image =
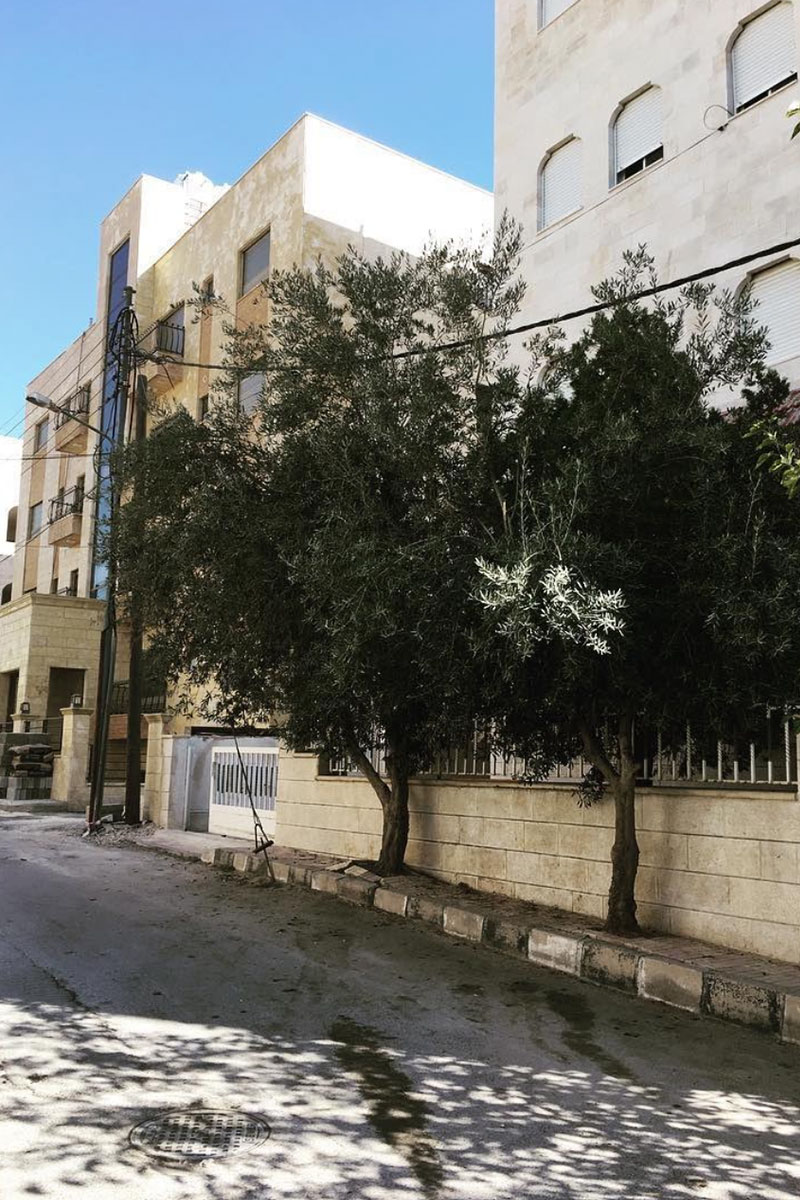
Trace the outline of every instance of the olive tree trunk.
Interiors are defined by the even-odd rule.
[[[638,765],[633,756],[632,741],[632,719],[627,715],[620,718],[617,736],[618,760],[616,766],[612,763],[597,737],[586,724],[580,726],[585,755],[601,773],[614,799],[615,811],[615,837],[611,853],[612,870],[606,924],[607,931],[618,934],[634,934],[639,932],[636,911],[635,886],[638,868],[639,852],[635,824],[635,791]]]
[[[375,870],[379,876],[389,876],[401,873],[403,869],[409,831],[409,760],[401,739],[393,739],[387,735],[387,765],[389,773],[388,782],[376,771],[368,757],[354,739],[348,739],[347,749],[353,760],[370,783],[378,798],[382,809],[382,833],[380,854]]]

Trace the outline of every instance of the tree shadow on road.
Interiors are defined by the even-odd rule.
[[[379,1033],[342,1016],[327,1037],[300,1042],[228,1027],[210,1027],[128,1015],[101,1018],[72,1004],[28,1004],[0,1003],[0,1035],[10,1050],[2,1065],[5,1116],[3,1197],[108,1198],[133,1186],[147,1200],[199,1197],[215,1200],[280,1196],[292,1200],[321,1195],[337,1198],[460,1197],[476,1200],[510,1197],[629,1197],[669,1200],[704,1194],[720,1197],[796,1196],[800,1171],[797,1164],[798,1107],[762,1097],[687,1090],[680,1107],[663,1112],[658,1091],[609,1074],[596,1078],[577,1070],[539,1071],[511,1062],[495,1067],[472,1058],[403,1052],[381,1045]],[[197,1104],[260,1114],[271,1125],[271,1138],[258,1150],[188,1168],[156,1164],[128,1145],[128,1131],[147,1115]]]

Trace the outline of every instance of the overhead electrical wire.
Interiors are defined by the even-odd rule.
[[[422,346],[396,351],[386,357],[391,360],[403,359],[467,348],[483,342],[497,341],[541,329],[553,327],[567,321],[593,315],[610,308],[617,308],[623,303],[631,303],[683,287],[748,264],[762,258],[781,253],[800,245],[800,236],[738,257],[719,265],[687,274],[674,280],[639,289],[622,300],[600,301],[575,309],[541,318],[506,329],[479,334],[472,338],[463,338],[437,344]],[[219,364],[187,361],[179,358],[160,358],[149,354],[146,359],[162,363],[174,362],[180,366],[240,374],[256,373],[264,368],[260,365],[238,366],[234,364]],[[295,363],[284,370],[308,370],[305,363]],[[366,362],[382,361],[382,356],[360,360]]]
[[[469,347],[479,343],[501,340],[540,329],[556,326],[563,322],[597,314],[610,308],[620,307],[621,300],[601,301],[559,314],[555,314],[503,330],[479,334],[475,338],[457,339],[436,345],[415,347],[393,352],[389,359],[406,359],[432,353],[441,353]],[[800,245],[800,236],[729,260],[721,264],[690,273],[668,282],[658,283],[631,293],[623,302],[631,303],[696,283],[763,258],[782,253]],[[180,359],[159,359],[155,356],[146,356],[152,361],[176,362],[181,366],[234,373],[253,372],[255,368],[223,364],[192,362]],[[103,361],[111,350],[111,336],[107,347],[100,345]],[[305,370],[306,365],[299,363],[287,369]],[[70,368],[61,379],[65,378],[76,368]],[[23,475],[33,468],[29,467]]]

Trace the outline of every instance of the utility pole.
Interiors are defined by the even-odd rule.
[[[143,626],[141,610],[136,595],[131,595],[129,599],[130,637],[126,758],[125,820],[128,825],[138,825],[141,819],[141,739],[143,664]],[[146,436],[146,407],[147,383],[143,376],[137,376],[135,393],[133,398],[134,412],[132,439],[139,442]],[[143,484],[134,482],[134,494]],[[143,537],[144,531],[140,527],[139,534]]]
[[[104,626],[101,637],[98,683],[98,700],[89,809],[89,828],[95,827],[102,815],[110,713],[117,641],[116,618],[116,575],[113,538],[120,500],[120,489],[112,458],[108,458],[108,478],[103,480],[102,462],[105,451],[101,441],[98,489],[107,486],[109,490],[109,507],[110,549],[106,587],[106,604]],[[124,444],[128,396],[135,341],[135,315],[133,307],[134,288],[125,287],[124,305],[114,326],[107,334],[106,357],[109,370],[109,359],[113,356],[116,367],[113,426],[110,431],[111,455]],[[105,420],[100,424],[105,430]]]

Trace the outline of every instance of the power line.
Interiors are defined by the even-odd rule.
[[[0,462],[20,462],[41,460],[47,456],[41,452],[31,455],[22,455],[10,457],[0,457]],[[71,459],[90,458],[94,456],[93,452],[80,453],[80,454],[65,452],[67,458]]]
[[[94,366],[92,359],[97,360],[105,355],[105,349],[104,339],[101,339],[97,346],[93,347],[85,362],[83,358],[83,344],[80,348],[78,362],[71,366],[67,367],[55,381],[47,384],[51,393],[58,392],[71,374],[76,374],[75,388],[82,386],[76,381],[81,373],[89,369],[90,362]],[[17,418],[11,417],[5,427],[0,430],[0,436],[10,436],[12,431],[26,422],[26,409],[23,405],[22,415]],[[99,329],[99,324],[89,327],[81,336],[81,344],[91,329],[95,328]]]
[[[634,292],[623,301],[603,301],[558,315],[540,319],[505,330],[483,334],[474,339],[460,339],[432,348],[438,351],[462,348],[473,344],[477,341],[492,341],[529,332],[600,312],[610,308],[619,307],[621,303],[630,303],[682,287],[745,265],[760,258],[777,254],[800,245],[800,237],[739,257],[720,265],[688,274],[668,283],[660,283]],[[426,346],[399,352],[391,357],[405,358],[419,355],[428,351]]]
[[[601,312],[619,306],[620,301],[602,301],[560,314],[555,314],[503,330],[484,333],[470,339],[458,339],[432,346],[414,347],[392,353],[390,359],[403,359],[466,348],[479,343],[501,340]],[[711,277],[748,264],[762,258],[785,252],[800,245],[800,238],[794,238],[735,258],[713,267],[690,273],[670,282],[660,283],[638,290],[625,299],[627,303],[649,298]],[[182,366],[235,373],[253,373],[253,368],[219,364],[191,362],[178,359],[173,361]],[[101,348],[104,361],[108,351],[104,341]],[[304,364],[295,364],[291,369],[304,370]],[[72,367],[62,379],[72,372]]]
[[[9,461],[24,461],[30,464],[20,472],[20,480],[19,495],[22,495],[22,483],[33,471],[35,462],[47,460],[52,449],[52,445],[56,432],[55,424],[51,423],[47,437],[37,452],[31,455],[22,455],[17,459]],[[93,457],[93,453],[81,454],[71,454],[65,453],[64,457],[68,459],[87,458]],[[92,387],[102,376],[103,372],[101,370],[86,381]]]
[[[669,282],[659,283],[632,293],[623,301],[617,300],[601,301],[559,314],[555,314],[506,329],[480,334],[473,338],[463,338],[428,346],[420,346],[393,352],[389,359],[403,359],[466,348],[482,343],[501,340],[540,329],[555,326],[566,321],[596,314],[607,309],[619,307],[621,303],[629,303],[648,298],[695,283],[766,257],[800,246],[800,236],[738,257],[719,265],[691,273]],[[228,364],[190,362],[179,359],[160,360],[153,358],[154,362],[173,362],[177,365],[238,374],[252,374],[264,369],[254,365],[245,367]],[[306,364],[297,363],[285,370],[306,370]],[[379,359],[366,359],[361,362],[380,361]]]

